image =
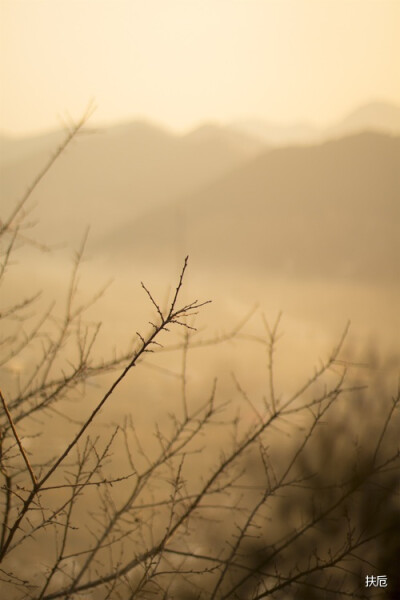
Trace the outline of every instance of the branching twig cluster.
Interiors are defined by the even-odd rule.
[[[368,429],[368,439],[354,449],[352,436],[343,437],[345,457],[332,450],[323,465],[316,455],[336,446],[335,434],[342,431],[335,424],[341,403],[363,396],[365,387],[351,384],[341,354],[348,327],[328,359],[289,398],[278,395],[274,375],[280,316],[271,328],[264,317],[264,334],[241,337],[263,345],[267,353],[266,392],[261,399],[250,395],[235,374],[232,397],[218,399],[216,380],[200,402],[192,400],[187,378],[192,348],[219,344],[241,333],[247,318],[227,335],[198,341],[192,318],[207,302],[180,303],[188,259],[186,258],[168,308],[163,311],[147,285],[141,284],[156,314],[146,334],[137,332],[135,347],[117,357],[96,362],[93,356],[100,326],[85,323],[84,312],[105,290],[101,290],[87,303],[76,305],[78,273],[84,250],[85,240],[75,258],[62,319],[55,317],[53,305],[40,316],[36,313],[37,293],[0,309],[0,321],[16,323],[14,332],[1,338],[0,366],[4,367],[33,347],[36,360],[22,373],[15,389],[5,384],[0,393],[1,408],[0,463],[1,484],[0,561],[0,587],[9,599],[150,598],[258,599],[271,598],[365,597],[360,581],[365,564],[378,568],[375,547],[380,537],[386,540],[391,521],[368,522],[366,504],[370,504],[375,516],[389,510],[395,492],[399,466],[399,449],[392,443],[400,402],[400,389],[379,423]],[[134,410],[130,417],[101,436],[96,417],[135,366],[151,354],[167,350],[181,351],[180,403],[172,403],[168,420],[163,418],[151,437],[136,426]],[[79,391],[91,378],[111,372],[119,372],[93,405],[81,407],[79,420],[70,419],[61,451],[40,457],[26,431],[37,430],[48,411],[62,419],[64,400]],[[24,210],[33,190],[86,121],[87,115],[71,129],[66,139],[1,226],[2,259],[0,282],[4,285],[11,257],[24,220]],[[173,328],[183,332],[183,341],[165,348],[162,336]],[[46,441],[47,430],[43,424],[42,437]],[[377,489],[372,502],[369,491]],[[241,420],[244,413],[255,418]]]

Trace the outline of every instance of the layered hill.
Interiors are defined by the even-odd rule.
[[[36,204],[31,219],[38,222],[32,236],[50,244],[65,242],[75,246],[89,224],[95,252],[113,260],[165,263],[189,253],[207,269],[239,269],[254,273],[273,272],[293,276],[314,276],[399,280],[400,164],[398,137],[369,132],[323,142],[268,149],[253,137],[226,127],[208,124],[180,137],[159,127],[136,121],[80,136],[58,160],[34,193],[28,208]],[[1,218],[5,218],[16,200],[21,196],[62,138],[60,131],[49,135],[25,140],[7,141],[1,169]],[[371,128],[397,130],[398,108],[379,103],[363,107],[349,116],[331,133],[339,137],[344,131]]]
[[[114,260],[136,260],[153,262],[157,264],[174,260],[176,256],[188,254],[210,271],[229,270],[262,276],[268,273],[278,273],[293,277],[321,277],[345,279],[400,281],[400,138],[371,133],[365,133],[313,146],[286,148],[271,150],[204,187],[201,191],[183,196],[173,204],[150,211],[132,220],[102,239],[98,248]]]
[[[200,187],[231,171],[259,153],[261,148],[260,143],[240,134],[226,132],[213,125],[183,137],[174,135],[158,127],[141,122],[136,122],[113,127],[90,134],[82,134],[72,143],[57,161],[33,194],[31,203],[37,203],[33,216],[38,222],[37,235],[52,243],[62,240],[75,242],[89,224],[93,233],[99,235],[154,207],[166,206],[178,197],[192,193]],[[2,164],[0,173],[1,189],[2,219],[24,192],[62,139],[62,135],[54,133],[34,140],[20,140],[19,152],[15,147]]]
[[[281,146],[297,144],[315,143],[366,131],[384,133],[392,135],[400,135],[400,106],[381,101],[374,101],[361,106],[352,111],[343,118],[329,126],[321,127],[309,122],[301,122],[285,124],[279,124],[262,120],[244,119],[231,123],[231,129],[250,136],[272,146]]]

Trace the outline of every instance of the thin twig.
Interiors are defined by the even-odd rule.
[[[27,455],[24,449],[20,438],[15,427],[11,414],[9,411],[6,401],[1,390],[0,391],[0,399],[2,404],[14,436],[19,448],[21,454],[23,458],[30,475],[33,485],[34,490],[36,490],[38,483],[35,476]]]

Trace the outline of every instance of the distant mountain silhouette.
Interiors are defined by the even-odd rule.
[[[162,138],[176,141],[182,139],[191,143],[202,145],[210,144],[231,149],[235,148],[240,154],[245,153],[252,155],[259,150],[261,146],[277,146],[320,142],[335,137],[343,136],[364,131],[377,131],[393,134],[400,134],[400,107],[383,101],[369,103],[357,108],[336,123],[326,128],[320,128],[309,122],[277,123],[254,118],[237,120],[227,125],[212,123],[204,123],[188,133],[181,136],[172,133],[160,126],[144,121],[127,122],[99,129],[99,135],[111,135],[118,138],[132,137],[144,142],[145,147],[149,144],[155,144],[155,151]],[[8,164],[39,154],[52,152],[64,137],[63,130],[23,138],[10,138],[0,134],[0,164]]]
[[[248,135],[241,132],[236,132],[226,127],[213,123],[206,123],[192,130],[183,137],[184,141],[188,142],[192,144],[203,145],[210,144],[214,146],[237,148],[240,153],[247,152],[248,156],[254,156],[257,151],[261,151],[266,149],[266,144],[258,140],[256,136]]]
[[[400,107],[384,102],[373,102],[362,106],[349,113],[346,117],[331,126],[320,128],[310,123],[302,122],[287,124],[277,124],[255,119],[241,120],[230,124],[230,128],[235,132],[253,136],[261,142],[276,146],[291,145],[301,143],[314,143],[365,131],[373,131],[400,135]]]
[[[101,240],[96,249],[122,258],[134,255],[141,259],[162,260],[190,252],[205,264],[275,270],[289,274],[333,275],[342,277],[399,278],[399,240],[399,139],[372,133],[338,139],[344,130],[379,129],[398,130],[400,109],[383,103],[375,103],[359,109],[330,131],[331,142],[270,149],[249,135],[217,124],[206,124],[182,136],[175,135],[160,127],[144,122],[123,123],[76,139],[34,192],[31,203],[37,204],[31,219],[38,222],[33,236],[49,243],[67,242],[76,245],[87,225],[91,226],[90,240]],[[5,148],[12,149],[0,168],[2,219],[21,196],[62,138],[61,131],[28,139],[5,141]]]
[[[330,133],[338,135],[353,133],[358,133],[364,131],[373,131],[386,133],[396,135],[400,135],[400,107],[383,102],[372,102],[355,110],[351,113],[335,126],[329,129]]]
[[[38,204],[35,214],[41,228],[39,234],[44,231],[55,241],[60,239],[71,240],[75,233],[79,236],[89,223],[94,232],[101,233],[153,207],[167,205],[181,195],[188,194],[242,164],[260,152],[260,144],[240,134],[226,133],[218,128],[210,129],[206,135],[176,136],[158,127],[141,122],[114,126],[91,135],[81,134],[59,159],[35,192],[33,198]],[[3,211],[20,197],[62,139],[60,132],[28,140],[9,142],[21,146],[22,159],[16,160],[17,151],[14,147],[14,159],[3,163],[0,174]]]
[[[195,261],[210,270],[227,269],[258,273],[274,272],[293,277],[309,276],[345,279],[400,281],[400,177],[400,138],[368,133],[312,146],[276,149],[265,153],[194,194],[187,195],[173,205],[151,211],[115,230],[113,234],[102,239],[99,247],[115,260],[130,260],[134,257],[160,264],[174,259],[178,252],[182,255],[189,253]]]
[[[242,119],[230,123],[229,127],[232,131],[250,136],[256,139],[261,143],[273,146],[293,145],[299,143],[311,143],[320,140],[322,134],[319,128],[310,123],[304,122],[305,123],[297,122],[289,124],[268,122],[260,119]]]

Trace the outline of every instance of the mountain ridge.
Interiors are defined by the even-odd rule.
[[[139,134],[154,138],[168,140],[176,140],[180,139],[197,141],[203,137],[203,141],[208,137],[225,135],[236,143],[240,140],[246,144],[270,146],[321,142],[332,137],[343,136],[362,131],[380,131],[384,133],[400,134],[400,106],[383,101],[377,100],[362,105],[349,112],[343,117],[330,125],[320,127],[306,121],[300,121],[292,123],[279,123],[269,122],[263,119],[241,119],[225,124],[206,121],[181,134],[172,131],[160,124],[142,119],[130,120],[93,129],[88,125],[87,132],[107,133],[114,137],[122,133]],[[62,129],[21,138],[14,138],[0,133],[0,163],[6,164],[44,150],[50,152],[61,142],[65,133]]]
[[[371,133],[363,133],[313,146],[274,149],[262,154],[191,195],[181,198],[172,206],[145,214],[131,221],[108,239],[102,238],[100,245],[120,260],[140,254],[140,260],[156,261],[171,260],[180,251],[181,255],[190,254],[206,267],[259,269],[280,271],[288,276],[306,275],[377,279],[400,279],[400,268],[396,259],[400,254],[398,227],[400,220],[400,186],[397,175],[400,168],[400,137]]]

